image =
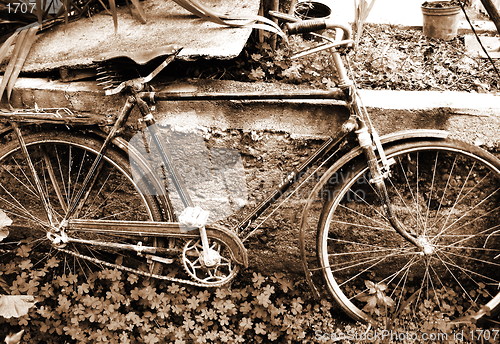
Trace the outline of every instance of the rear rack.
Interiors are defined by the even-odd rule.
[[[38,109],[16,110],[9,112],[0,112],[0,121],[4,120],[19,123],[28,123],[32,124],[36,123],[55,124],[82,125],[106,125],[111,123],[109,119],[103,116],[100,116],[88,114],[76,114],[67,108],[44,108]]]

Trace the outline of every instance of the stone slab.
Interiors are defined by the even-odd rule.
[[[148,22],[143,25],[131,15],[128,8],[118,8],[118,31],[114,31],[112,16],[102,13],[51,29],[40,36],[32,49],[23,69],[24,72],[33,72],[53,70],[61,67],[82,68],[90,66],[94,60],[99,59],[111,52],[115,54],[122,52],[144,52],[171,45],[184,47],[179,57],[185,59],[211,58],[216,59],[229,59],[237,56],[245,45],[252,30],[251,28],[227,28],[198,18],[172,1],[166,0],[149,0],[141,2]],[[251,16],[257,14],[260,6],[260,0],[203,0],[204,4],[218,12],[244,16]]]
[[[480,39],[482,44],[492,59],[500,59],[500,37],[480,36]],[[475,35],[470,34],[465,36],[465,45],[469,56],[479,57],[483,58],[487,58],[487,57]]]

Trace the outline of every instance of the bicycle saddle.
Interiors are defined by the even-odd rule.
[[[165,68],[169,64],[173,61],[182,49],[182,47],[170,45],[144,52],[132,52],[128,53],[116,52],[104,56],[99,60],[95,60],[96,66],[98,85],[103,87],[106,95],[111,95],[119,93],[128,87],[133,87],[137,88],[139,84],[141,89],[145,84],[149,82]],[[124,72],[130,72],[130,68],[126,66],[131,63],[144,66],[157,58],[161,58],[162,62],[158,65],[144,77],[138,75],[134,77],[127,76]]]

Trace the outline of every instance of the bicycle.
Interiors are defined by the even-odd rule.
[[[6,125],[0,132],[0,212],[10,233],[8,245],[39,235],[32,242],[40,250],[65,254],[77,258],[73,268],[85,268],[82,263],[123,270],[138,275],[203,287],[217,287],[229,283],[248,262],[244,241],[256,234],[255,221],[307,173],[323,172],[304,205],[299,240],[306,278],[318,297],[317,274],[323,278],[325,291],[355,320],[375,322],[377,315],[417,318],[432,314],[458,322],[479,318],[498,309],[500,298],[498,199],[500,160],[493,155],[477,147],[451,139],[449,133],[436,130],[410,130],[379,137],[359,99],[355,85],[349,77],[343,59],[352,44],[350,27],[324,20],[287,23],[288,34],[313,33],[318,30],[336,30],[340,35],[305,53],[330,50],[339,78],[338,89],[269,94],[232,94],[153,91],[147,85],[162,69],[175,59],[178,49],[172,49],[162,64],[146,77],[123,82],[108,89],[107,94],[127,93],[128,97],[120,113],[114,118],[86,114],[79,115],[63,108],[22,110],[0,114]],[[181,222],[175,216],[169,190],[172,186],[184,207],[190,211],[196,208],[171,157],[167,144],[161,140],[151,107],[156,102],[169,101],[230,100],[261,100],[266,99],[323,99],[341,101],[351,113],[338,133],[325,141],[318,150],[287,175],[278,187],[234,228],[208,225],[191,215]],[[146,156],[124,138],[123,130],[134,107],[142,114],[137,124],[142,128],[146,148],[158,151],[160,171],[156,171]],[[316,261],[311,264],[306,238],[316,226]],[[322,208],[320,218],[310,218],[311,210],[319,204]],[[182,265],[185,269],[173,276],[170,266]],[[449,307],[453,299],[461,307]],[[141,178],[134,178],[134,171],[140,171]]]

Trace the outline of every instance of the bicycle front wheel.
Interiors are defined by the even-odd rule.
[[[397,219],[406,230],[416,236],[425,249],[420,249],[402,238],[390,225],[379,198],[370,183],[370,174],[365,164],[360,163],[354,167],[341,185],[331,193],[320,218],[317,239],[319,262],[329,293],[353,319],[375,322],[382,319],[394,324],[412,322],[432,324],[441,321],[448,322],[470,316],[479,317],[488,309],[494,309],[499,304],[500,269],[499,186],[500,162],[492,155],[475,147],[456,140],[416,142],[398,145],[386,150],[392,164],[390,177],[385,181]]]
[[[155,197],[141,191],[147,188],[144,181],[133,180],[126,155],[117,150],[110,148],[104,156],[98,169],[84,191],[82,185],[102,145],[101,141],[69,132],[42,132],[24,135],[26,150],[22,149],[14,136],[0,148],[0,209],[12,222],[9,236],[0,244],[5,246],[24,243],[30,246],[34,251],[47,255],[57,254],[59,250],[54,249],[54,242],[47,237],[57,229],[73,205],[78,204],[77,209],[69,219],[135,220],[140,221],[162,220],[162,215]],[[71,242],[59,248],[73,252],[76,259],[63,259],[66,263],[65,270],[78,270],[84,267],[99,266],[103,262],[124,265],[136,268],[157,270],[151,265],[144,266],[144,259],[132,254],[113,248],[112,244],[137,244],[140,240],[155,246],[155,240],[127,235],[108,234],[100,232],[87,233],[74,231],[66,233],[71,237],[102,244],[98,245]],[[83,256],[91,259],[84,260],[78,258]],[[77,195],[85,201],[77,201]]]

